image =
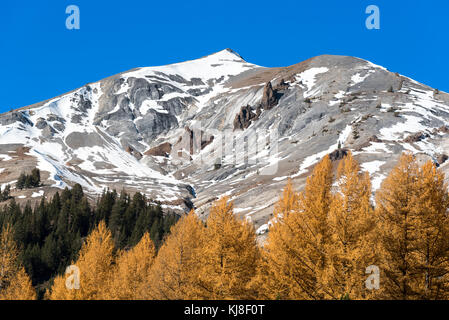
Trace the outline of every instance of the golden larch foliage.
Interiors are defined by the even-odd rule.
[[[154,262],[156,252],[155,247],[147,231],[137,245],[128,251],[121,252],[118,258],[109,285],[108,283],[109,288],[105,294],[107,299],[130,300],[137,300],[148,299],[150,296],[148,292],[150,283],[149,280],[150,270]]]
[[[36,292],[32,285],[31,280],[25,271],[25,270],[22,266],[14,276],[10,284],[5,290],[0,292],[0,300],[36,300]]]
[[[449,203],[449,197],[447,191],[447,185],[444,181],[444,174],[440,172],[432,162],[428,160],[419,170],[418,175],[416,200],[414,208],[416,218],[415,227],[417,243],[412,255],[417,264],[417,269],[421,271],[421,275],[418,279],[415,290],[419,299],[449,299],[449,219],[448,215]]]
[[[223,197],[212,205],[203,237],[200,259],[199,286],[199,297],[205,299],[248,299],[255,298],[256,294],[253,288],[250,287],[250,283],[255,274],[260,254],[253,225],[245,220],[240,220],[234,215],[233,208],[233,203],[229,201],[229,197]]]
[[[410,154],[403,154],[400,159],[398,165],[394,168],[383,182],[380,189],[376,192],[376,214],[378,217],[378,226],[377,230],[381,247],[381,268],[382,272],[381,279],[381,293],[385,298],[394,299],[410,299],[414,295],[413,290],[413,278],[416,273],[416,264],[412,257],[413,246],[416,241],[416,234],[414,235],[412,231],[413,227],[413,210],[417,177],[418,167],[414,157]]]
[[[171,229],[169,234],[160,249],[150,272],[150,288],[148,291],[149,298],[163,300],[198,299],[198,283],[200,263],[199,259],[204,228],[203,224],[197,217],[193,209],[189,214],[181,218]]]
[[[107,297],[107,290],[109,281],[112,276],[112,267],[114,259],[113,253],[114,247],[111,233],[107,228],[103,220],[98,226],[87,238],[80,251],[78,261],[72,264],[79,268],[80,274],[80,289],[68,289],[66,286],[66,275],[56,277],[48,298],[54,300],[101,300]]]
[[[355,299],[362,299],[371,297],[373,292],[366,289],[365,282],[367,276],[365,272],[368,266],[377,264],[374,234],[375,219],[372,206],[370,202],[371,192],[371,184],[368,172],[360,172],[360,167],[350,152],[339,164],[337,174],[337,186],[333,194],[329,217],[329,231],[331,239],[326,247],[326,254],[328,261],[326,271],[322,280],[331,299],[338,299],[346,298]]]
[[[10,226],[6,226],[2,231],[0,235],[0,289],[2,290],[8,286],[15,273],[17,271],[18,249],[13,239],[12,231]]]
[[[6,226],[2,231],[0,235],[0,300],[36,300],[36,292],[32,285],[31,280],[18,260],[19,251],[13,239],[13,234],[10,226]]]
[[[311,176],[307,179],[305,189],[299,196],[298,205],[294,204],[296,208],[288,215],[277,220],[270,229],[267,242],[263,251],[263,259],[258,271],[258,282],[260,286],[260,298],[267,299],[326,299],[326,293],[321,280],[326,267],[326,246],[330,240],[327,222],[331,198],[332,174],[332,163],[327,155],[316,165]],[[290,186],[288,185],[279,203],[296,203],[296,195],[289,190]]]
[[[281,219],[291,213],[298,209],[299,199],[299,194],[294,191],[292,182],[290,178],[289,178],[280,198],[277,202],[274,209],[274,215],[275,219]]]
[[[381,247],[381,268],[383,272],[381,280],[381,292],[383,297],[389,299],[438,299],[447,298],[448,292],[447,288],[449,267],[449,245],[447,240],[449,235],[449,223],[447,215],[449,204],[446,185],[444,181],[444,175],[437,170],[434,164],[429,162],[420,167],[412,154],[403,154],[398,164],[386,179],[377,193],[376,202],[376,213],[379,219],[378,230]]]

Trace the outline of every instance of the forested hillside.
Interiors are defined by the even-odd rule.
[[[249,221],[240,219],[234,214],[232,201],[224,197],[214,203],[206,221],[201,221],[194,212],[184,216],[168,231],[175,218],[171,216],[162,216],[160,209],[150,204],[138,193],[131,199],[128,195],[105,192],[94,209],[89,206],[79,186],[66,190],[48,203],[43,202],[33,210],[29,206],[21,210],[13,201],[1,214],[3,228],[0,250],[0,299],[36,299],[30,277],[35,285],[56,276],[45,292],[44,299],[345,299],[449,299],[449,220],[448,216],[449,198],[444,176],[432,162],[419,163],[413,155],[404,153],[372,199],[370,178],[349,152],[339,163],[335,174],[329,156],[325,156],[314,168],[302,193],[295,191],[289,181],[279,198],[266,242],[262,246],[258,243],[253,225]],[[80,270],[80,289],[68,289],[63,271],[71,263]],[[378,285],[370,286],[367,282],[375,269],[380,271]]]
[[[16,204],[14,199],[0,210],[0,228],[5,228],[9,226],[11,234],[20,252],[19,260],[31,278],[32,282],[39,290],[45,287],[47,281],[51,279],[57,274],[63,273],[66,267],[78,258],[78,253],[86,237],[97,226],[100,221],[104,221],[112,233],[114,244],[117,249],[129,248],[138,243],[145,232],[149,233],[157,248],[161,243],[162,239],[176,221],[178,216],[173,214],[163,215],[161,207],[148,199],[140,193],[135,193],[132,197],[123,191],[120,195],[115,191],[105,191],[99,198],[94,206],[90,205],[81,186],[77,184],[71,190],[67,188],[47,202],[44,198],[33,209],[29,203],[23,208]]]

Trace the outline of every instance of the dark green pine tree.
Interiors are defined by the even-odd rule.
[[[50,233],[46,238],[42,247],[41,252],[41,259],[45,267],[45,271],[42,277],[44,281],[50,278],[53,274],[59,268],[61,253],[61,249],[58,243],[54,233]]]
[[[24,173],[21,173],[16,183],[16,188],[21,190],[21,189],[25,188],[25,184],[26,176]]]
[[[51,207],[47,202],[43,196],[38,206],[36,206],[34,210],[34,214],[36,221],[36,223],[38,230],[35,231],[35,233],[38,238],[39,245],[42,246],[46,238],[51,231],[52,226],[50,220],[50,215],[49,211]]]
[[[135,246],[140,240],[144,234],[145,232],[149,231],[149,229],[151,225],[150,221],[151,219],[150,214],[150,210],[147,209],[140,213],[140,214],[136,222],[129,241],[129,245],[131,246]]]
[[[75,203],[78,203],[84,196],[84,194],[81,185],[77,183],[78,184],[75,184],[71,190],[71,201]]]
[[[128,197],[124,191],[122,192],[112,208],[109,222],[109,226],[108,226],[112,233],[116,246],[122,249],[126,241],[126,237],[124,227],[123,229],[125,211],[127,210],[128,205],[127,201]]]
[[[45,266],[42,262],[41,257],[41,250],[38,244],[31,242],[21,254],[21,259],[26,270],[27,274],[31,275],[31,279],[34,286],[35,285],[42,280],[41,276],[45,271]]]
[[[61,199],[58,191],[56,193],[53,197],[48,207],[47,215],[48,231],[52,231],[56,229],[56,223],[62,206],[61,203]]]
[[[10,193],[10,186],[11,185],[7,184],[2,192],[1,191],[0,197],[0,201],[5,201],[11,198]]]
[[[34,168],[31,172],[30,179],[30,186],[32,187],[36,187],[40,186],[40,170],[38,168]]]
[[[109,220],[112,209],[113,206],[117,198],[117,193],[116,191],[104,190],[96,205],[96,211],[94,215],[94,224],[91,225],[91,231],[100,221],[104,220],[107,225],[109,225]]]
[[[60,238],[64,238],[66,234],[67,234],[69,229],[70,211],[70,206],[68,202],[62,204],[62,207],[57,217],[56,223],[56,227],[55,231],[56,235]]]
[[[161,244],[162,237],[161,235],[161,231],[162,227],[161,220],[158,216],[153,222],[150,229],[150,237],[154,243],[157,249],[158,248],[159,248]]]

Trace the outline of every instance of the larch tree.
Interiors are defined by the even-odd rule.
[[[328,260],[327,267],[322,280],[325,284],[330,299],[362,299],[372,297],[372,291],[367,290],[365,284],[367,267],[378,263],[376,256],[376,244],[374,232],[375,220],[373,208],[370,202],[371,192],[371,186],[369,174],[360,170],[360,166],[350,152],[346,157],[340,161],[337,172],[336,189],[333,194],[329,215],[329,231],[331,240],[326,247],[326,255]]]
[[[299,202],[299,194],[293,188],[291,179],[289,179],[281,195],[274,208],[274,217],[271,222],[270,232],[268,236],[269,244],[262,249],[260,262],[257,269],[257,275],[252,282],[251,286],[258,289],[258,297],[266,299],[275,299],[285,297],[285,293],[290,291],[290,283],[288,279],[283,277],[284,275],[279,273],[277,267],[281,265],[277,263],[286,260],[287,250],[277,250],[281,247],[285,249],[284,245],[288,243],[292,239],[293,233],[289,232],[289,228],[283,226],[284,220],[290,214],[297,214]]]
[[[154,262],[156,251],[153,243],[148,232],[146,232],[138,243],[138,244],[128,251],[121,252],[116,263],[113,274],[108,285],[109,288],[105,294],[107,299],[130,300],[135,300],[148,299],[150,296],[149,292],[150,280],[150,270]]]
[[[111,233],[107,228],[103,220],[98,226],[87,238],[80,251],[78,260],[74,264],[79,270],[79,278],[80,282],[79,289],[74,288],[72,289],[66,287],[66,275],[56,277],[50,293],[47,297],[53,300],[90,300],[105,299],[107,295],[105,291],[112,275],[112,268],[114,260],[114,245]]]
[[[8,225],[2,231],[0,235],[0,300],[36,300],[36,292],[32,285],[31,280],[25,271],[25,270],[20,264],[18,259],[19,253],[17,246],[13,239],[13,234],[11,229]]]
[[[199,297],[203,299],[250,299],[256,297],[256,293],[250,285],[252,279],[255,275],[257,266],[260,256],[260,252],[256,240],[256,235],[253,225],[246,220],[240,220],[234,215],[233,208],[233,203],[229,201],[228,197],[223,197],[212,205],[207,221],[205,230],[203,234],[202,247],[200,252],[199,293]]]
[[[332,172],[332,165],[329,157],[325,156],[315,167],[311,176],[307,179],[305,189],[299,196],[298,203],[293,211],[286,216],[277,220],[270,229],[267,242],[264,247],[262,262],[258,272],[258,282],[260,286],[260,298],[269,299],[323,299],[327,297],[325,288],[321,280],[326,268],[326,246],[329,242],[328,217],[331,202]],[[282,208],[282,203],[295,203],[295,194],[289,191],[288,184],[277,206]]]
[[[429,161],[419,168],[417,185],[416,204],[414,208],[417,219],[416,223],[417,241],[416,249],[413,253],[413,257],[418,264],[418,269],[420,272],[415,290],[419,299],[449,299],[449,219],[448,215],[449,203],[449,197],[444,174],[438,170],[433,162]]]
[[[11,282],[4,292],[0,292],[0,300],[36,300],[36,292],[32,285],[31,279],[30,278],[23,267],[20,268],[13,277]]]
[[[298,209],[299,199],[299,194],[294,190],[292,182],[290,178],[289,178],[280,198],[277,202],[274,209],[274,213],[275,221],[284,217]]]
[[[447,284],[449,279],[449,220],[448,215],[449,201],[444,176],[430,161],[419,167],[415,158],[409,154],[403,154],[397,166],[383,184],[377,195],[377,212],[380,220],[379,231],[382,248],[382,261],[381,268],[384,273],[384,280],[381,287],[384,298],[393,299],[447,299],[449,295],[449,288]]]
[[[149,298],[163,300],[200,299],[197,292],[200,262],[199,257],[204,229],[204,225],[198,218],[193,210],[188,215],[184,216],[171,228],[170,233],[159,250],[150,273],[150,288],[148,291]]]
[[[13,235],[10,226],[6,226],[2,231],[0,235],[0,290],[3,290],[7,288],[13,277],[15,272],[17,271],[18,249],[13,239]]]
[[[432,162],[429,161],[421,166],[418,175],[418,184],[415,211],[416,209],[419,220],[417,224],[418,237],[417,235],[418,243],[414,257],[419,262],[418,269],[422,272],[416,290],[420,299],[449,299],[449,219],[448,215],[449,203],[449,198],[444,174],[438,170]]]

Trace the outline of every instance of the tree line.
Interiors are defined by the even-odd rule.
[[[31,172],[30,174],[21,173],[16,183],[16,188],[19,189],[23,189],[34,188],[39,187],[41,183],[40,176],[40,171],[38,168],[34,168]]]
[[[40,171],[38,168],[34,168],[31,172],[32,173],[28,174],[22,172],[19,177],[16,183],[16,188],[20,190],[39,187],[41,184],[40,175]],[[6,201],[12,198],[10,194],[11,190],[11,188],[10,184],[7,184],[2,191],[1,189],[0,192],[0,202]]]
[[[82,245],[78,256],[70,261],[80,269],[80,290],[66,289],[66,275],[60,273],[46,291],[45,299],[314,299],[449,299],[449,222],[448,218],[449,196],[443,173],[430,161],[420,166],[412,154],[404,154],[377,191],[373,202],[369,174],[363,171],[350,153],[339,162],[335,176],[331,160],[326,156],[315,166],[302,192],[296,192],[289,180],[277,203],[266,242],[262,245],[258,244],[253,224],[235,217],[232,203],[226,196],[213,203],[207,221],[201,221],[193,211],[182,218],[173,226],[158,250],[148,230],[134,245],[120,247],[116,232],[102,216]],[[20,286],[29,288],[24,293],[30,292],[31,283],[22,271],[22,280],[12,279],[9,285],[0,286],[1,297]],[[376,266],[380,271],[378,289],[366,286],[368,266]],[[9,255],[6,248],[0,257]]]

